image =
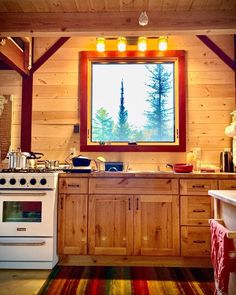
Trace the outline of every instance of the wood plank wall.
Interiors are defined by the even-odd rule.
[[[1,71],[0,72],[0,95],[12,95],[13,101],[12,100],[13,106],[12,120],[11,141],[11,148],[15,150],[19,147],[20,147],[20,130],[21,114],[21,110],[22,88],[22,79],[20,75],[16,72],[12,70],[3,70]],[[3,123],[5,122],[1,122],[1,124]]]
[[[193,147],[200,147],[202,151],[202,159],[204,163],[219,165],[219,155],[224,147],[231,147],[231,139],[224,135],[224,129],[231,121],[230,113],[235,107],[235,96],[234,73],[209,49],[195,36],[169,36],[169,49],[186,50],[186,69],[187,83],[186,87],[187,107],[187,152]],[[79,123],[79,100],[78,95],[79,85],[78,81],[79,63],[79,50],[95,50],[95,38],[89,37],[73,37],[62,46],[34,75],[33,100],[33,119],[32,150],[43,152],[46,159],[59,159],[62,163],[70,152],[70,148],[74,147],[79,155],[79,134],[73,133],[73,125]],[[139,153],[103,153],[102,155],[108,160],[129,162],[130,167],[134,169],[156,169],[157,164],[185,162],[186,153],[147,153],[143,156]],[[226,53],[232,57],[234,53],[233,42],[233,36],[211,36],[212,40],[216,42]],[[52,38],[35,38],[35,61],[56,40]],[[149,43],[149,49],[156,49],[157,44],[152,39]],[[94,153],[82,153],[92,158],[102,154]],[[115,49],[115,43],[110,43],[111,49]],[[134,46],[128,49],[136,49]]]

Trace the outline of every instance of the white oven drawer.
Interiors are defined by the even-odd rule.
[[[55,246],[53,243],[53,238],[14,238],[4,238],[0,238],[0,261],[53,261],[53,250]]]

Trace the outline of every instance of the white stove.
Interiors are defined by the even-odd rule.
[[[57,172],[43,172],[39,173],[35,172],[9,172],[11,173],[5,172],[0,172],[0,190],[3,189],[24,189],[22,190],[29,189],[55,189],[57,184]]]
[[[57,198],[58,192],[57,188],[58,182],[58,172],[52,171],[26,171],[1,171],[0,174],[0,268],[50,269],[54,267],[58,260],[57,253]]]

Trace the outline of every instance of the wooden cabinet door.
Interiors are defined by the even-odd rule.
[[[85,194],[59,194],[59,209],[58,232],[58,248],[59,254],[87,254],[87,202],[88,196]]]
[[[180,251],[179,248],[180,241],[179,236],[179,199],[177,195],[136,195],[134,198],[134,255],[146,255],[169,256],[178,256]]]
[[[89,213],[88,238],[89,254],[96,255],[131,255],[133,251],[133,196],[121,195],[89,195]]]

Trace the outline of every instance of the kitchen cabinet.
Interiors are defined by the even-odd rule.
[[[133,197],[125,195],[115,195],[108,194],[104,195],[89,195],[89,216],[88,236],[89,242],[88,244],[89,254],[102,255],[131,255],[133,252]]]
[[[58,249],[59,255],[68,254],[87,254],[87,210],[88,188],[88,179],[72,178],[64,178],[59,180],[59,208],[58,215],[59,213],[58,232]]]
[[[179,256],[179,199],[178,195],[135,195],[134,198],[134,253],[136,255],[171,256]]]
[[[218,184],[216,179],[180,179],[180,192],[181,214],[181,256],[202,257],[210,257],[210,232],[208,220],[213,217],[213,204],[211,199],[208,195],[208,190],[213,189],[217,189]]]
[[[179,255],[179,212],[178,185],[177,180],[171,179],[145,179],[123,178],[99,178],[90,180],[89,213],[88,219],[89,225],[89,229],[88,233],[89,239],[89,254],[114,255],[145,255],[168,256]],[[93,195],[94,191],[98,193]]]

